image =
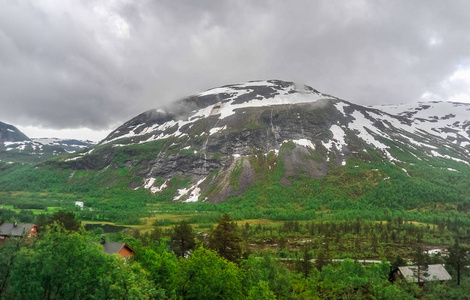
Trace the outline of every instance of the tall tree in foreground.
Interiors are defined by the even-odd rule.
[[[177,299],[202,299],[206,300],[215,299],[242,299],[242,285],[243,273],[236,264],[230,262],[220,257],[214,252],[200,247],[193,252],[188,258],[179,260],[176,270],[172,275],[172,284],[171,288],[176,292]]]
[[[176,255],[183,257],[189,251],[195,248],[195,234],[190,224],[185,221],[181,221],[178,225],[174,226],[172,235],[171,236],[171,246]]]
[[[23,239],[8,239],[5,243],[0,245],[0,299],[3,299],[2,296],[7,294],[6,292],[8,288],[8,281],[17,255],[20,250],[20,248],[23,244]]]
[[[447,262],[450,265],[456,270],[457,274],[457,284],[460,285],[461,277],[461,273],[463,269],[469,262],[469,249],[466,248],[460,245],[460,244],[457,238],[455,242],[450,248],[448,248],[449,253],[448,257]]]
[[[227,214],[223,214],[217,221],[217,225],[210,236],[209,243],[209,248],[213,250],[217,251],[220,256],[223,257],[232,262],[238,262],[241,256],[240,236],[239,236],[237,228],[237,224],[231,220],[231,217]]]

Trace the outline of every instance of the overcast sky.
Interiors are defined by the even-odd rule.
[[[432,1],[379,1],[311,1],[260,0],[246,1],[177,1],[173,0],[111,1],[16,0],[0,2],[0,121],[15,125],[32,137],[49,136],[101,139],[114,128],[140,113],[192,94],[222,85],[260,79],[279,79],[307,84],[321,91],[358,104],[381,104],[415,102],[425,100],[470,101],[470,0]]]

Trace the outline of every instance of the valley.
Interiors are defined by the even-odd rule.
[[[0,147],[0,220],[4,222],[41,223],[44,229],[48,219],[69,212],[82,229],[80,239],[97,240],[102,235],[113,241],[126,241],[141,253],[157,253],[175,265],[185,260],[174,257],[178,250],[172,241],[181,226],[192,234],[192,241],[203,247],[214,247],[213,237],[223,215],[228,217],[236,234],[241,259],[245,265],[268,256],[290,276],[290,284],[301,285],[303,273],[307,281],[311,266],[317,266],[316,280],[325,269],[334,272],[352,263],[358,268],[363,268],[357,261],[383,261],[366,268],[371,271],[380,264],[384,269],[399,263],[414,262],[417,253],[431,253],[428,263],[445,263],[451,247],[458,241],[465,246],[470,245],[470,135],[467,131],[470,121],[470,105],[438,102],[404,106],[364,107],[324,94],[310,87],[277,80],[269,80],[224,86],[182,99],[172,105],[145,112],[124,123],[96,145],[74,140],[65,142],[54,139],[30,139],[6,124]],[[151,264],[143,254],[135,257],[147,272],[164,272]],[[380,276],[383,290],[391,288],[383,271]],[[158,281],[157,285],[170,294],[170,286]],[[276,291],[277,297],[286,298],[288,293]],[[420,293],[404,289],[410,295]]]

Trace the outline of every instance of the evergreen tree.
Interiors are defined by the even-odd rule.
[[[394,270],[401,266],[406,266],[407,264],[407,263],[400,255],[396,255],[394,259],[391,264],[391,269]]]
[[[81,226],[81,221],[78,220],[73,212],[68,212],[61,210],[50,216],[44,215],[39,215],[36,221],[37,227],[38,232],[42,232],[46,230],[47,226],[49,226],[55,223],[59,224],[63,228],[68,231],[78,231]]]
[[[449,253],[448,257],[447,262],[450,265],[456,270],[457,274],[457,284],[460,285],[461,279],[461,273],[464,268],[469,262],[469,251],[466,247],[461,246],[458,239],[456,239],[455,243],[449,248],[448,249]]]
[[[413,262],[416,266],[413,271],[414,275],[418,278],[417,279],[418,284],[422,284],[424,282],[424,278],[430,275],[428,273],[428,270],[429,257],[426,253],[422,251],[421,247],[418,244],[414,249],[412,255]]]
[[[324,266],[328,265],[328,256],[323,247],[317,251],[317,257],[315,260],[315,266],[320,272]]]
[[[176,255],[181,256],[185,256],[186,253],[191,250],[195,248],[195,234],[190,224],[185,221],[181,221],[178,225],[174,226],[172,235],[171,236],[171,246]]]
[[[297,268],[304,276],[304,278],[308,278],[312,268],[312,264],[311,261],[313,258],[312,251],[311,253],[312,247],[310,243],[307,243],[303,246],[302,251],[302,256],[300,260],[298,262]]]
[[[239,236],[236,223],[232,222],[231,218],[227,213],[217,219],[217,225],[210,235],[209,244],[209,248],[213,250],[217,251],[220,256],[225,258],[230,261],[234,262],[238,262],[241,256],[240,236]]]

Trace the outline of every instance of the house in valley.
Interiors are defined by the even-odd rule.
[[[32,237],[36,235],[37,226],[35,224],[27,223],[17,223],[16,221],[13,223],[3,223],[0,227],[0,243],[4,243],[7,239],[12,238]]]
[[[409,266],[399,267],[394,270],[391,275],[392,280],[401,279],[411,283],[422,283],[432,281],[441,281],[439,282],[447,281],[452,279],[451,277],[442,264],[433,264],[427,266],[427,271],[423,267],[418,270],[418,266]],[[418,272],[419,274],[419,281],[418,278]]]
[[[131,247],[131,246],[126,243],[122,242],[112,242],[106,241],[104,236],[103,235],[101,242],[102,247],[103,245],[103,251],[108,254],[113,255],[113,254],[117,254],[122,258],[128,258],[134,255],[134,254],[138,252]]]

